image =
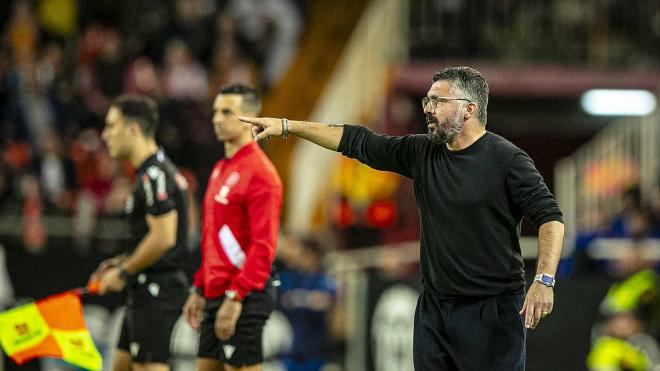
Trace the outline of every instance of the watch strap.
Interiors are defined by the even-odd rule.
[[[546,286],[551,287],[551,288],[556,286],[555,285],[556,281],[554,277],[544,273],[540,273],[542,274],[536,274],[534,278],[534,281],[538,282]]]
[[[235,301],[242,301],[242,297],[240,296],[236,290],[226,290],[225,293],[225,297],[230,300]]]

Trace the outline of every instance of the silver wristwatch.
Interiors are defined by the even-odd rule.
[[[534,279],[534,281],[538,282],[546,286],[550,287],[554,287],[556,282],[554,277],[544,273],[540,273],[542,274],[537,274]]]
[[[241,301],[241,299],[239,296],[237,291],[235,290],[226,290],[225,293],[225,297],[230,300],[235,301]]]

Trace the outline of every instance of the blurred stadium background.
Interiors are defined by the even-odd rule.
[[[198,265],[199,204],[211,165],[223,154],[210,125],[211,102],[220,86],[239,81],[257,86],[264,93],[265,116],[363,124],[392,135],[426,131],[419,100],[428,90],[432,73],[448,65],[469,65],[481,71],[491,84],[488,130],[503,135],[529,153],[563,208],[567,231],[553,314],[528,335],[528,370],[645,369],[660,365],[660,280],[656,275],[660,251],[660,114],[655,101],[660,93],[660,3],[656,0],[349,0],[131,0],[0,0],[0,308],[6,308],[83,284],[99,261],[120,251],[125,229],[121,217],[124,199],[130,190],[131,171],[126,164],[109,159],[99,136],[108,102],[124,92],[153,95],[160,103],[162,120],[157,138],[193,185],[192,237],[188,273]],[[284,354],[328,359],[327,370],[412,370],[412,321],[418,286],[418,219],[410,180],[377,171],[290,137],[286,142],[276,138],[264,145],[285,182],[285,207],[278,265],[284,273],[315,265],[301,258],[299,235],[310,235],[321,241],[321,248],[312,248],[312,260],[324,262],[315,274],[328,274],[329,284],[318,291],[301,289],[284,294],[269,325],[265,342],[269,370],[283,369],[277,358]],[[84,298],[86,319],[99,348],[109,361],[116,336],[121,297]],[[192,370],[196,345],[192,331],[181,323],[172,339],[173,370]],[[595,89],[634,89],[642,92],[608,100],[602,113],[586,93]],[[522,242],[529,276],[534,274],[536,247],[535,231],[524,223]],[[37,360],[19,368],[4,358],[0,370],[67,370],[71,367],[53,360]]]

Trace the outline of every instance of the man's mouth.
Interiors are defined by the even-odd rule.
[[[427,129],[430,131],[435,132],[437,129],[438,131],[438,122],[437,118],[432,115],[428,115],[427,113],[426,117]]]

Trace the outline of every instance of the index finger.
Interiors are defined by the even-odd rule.
[[[525,298],[525,301],[524,301],[522,309],[519,312],[519,313],[521,316],[524,315],[527,309],[527,301]]]
[[[238,116],[239,121],[246,123],[252,124],[256,124],[258,123],[258,119],[257,118],[242,116]]]

